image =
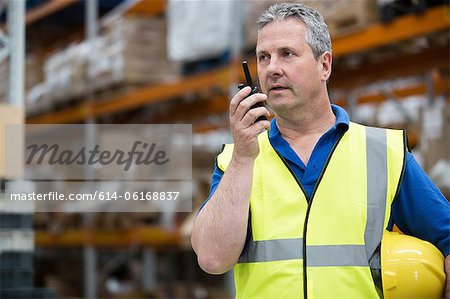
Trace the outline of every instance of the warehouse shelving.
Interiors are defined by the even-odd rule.
[[[74,4],[79,3],[84,0],[50,0],[30,10],[26,13],[25,22],[27,26],[54,14],[67,8]],[[142,0],[134,0],[132,1],[128,1],[124,3],[123,8],[129,14],[136,14],[147,15],[147,16],[159,14],[165,12],[165,1],[161,0],[152,0],[151,5]]]
[[[135,0],[128,3],[131,3],[126,8],[127,13],[130,14],[137,14],[151,16],[164,13],[166,9],[166,1],[164,0],[152,0],[151,4],[150,6],[147,0]]]
[[[131,91],[126,94],[104,102],[94,103],[83,103],[75,108],[72,108],[61,111],[46,114],[41,116],[31,117],[27,119],[27,123],[34,124],[71,123],[83,122],[87,117],[92,116],[96,117],[110,113],[121,112],[154,103],[160,102],[172,97],[191,91],[198,91],[213,87],[217,87],[216,83],[220,82],[227,85],[228,80],[223,80],[217,81],[217,77],[226,77],[230,74],[228,70],[223,69],[209,72],[201,75],[193,76],[191,78],[172,84],[153,86],[146,87],[135,91]],[[419,94],[424,94],[426,90],[425,84],[393,92],[400,97],[404,97]],[[207,115],[212,112],[217,113],[227,111],[227,98],[219,98],[221,101],[213,101],[211,110],[203,111],[203,115]],[[365,103],[373,101],[378,103],[386,98],[380,94],[378,95],[362,95],[357,102]],[[448,79],[436,82],[436,91],[440,92],[449,91],[448,83]],[[342,99],[337,99],[335,103],[345,106],[345,101]],[[207,86],[202,84],[207,82]],[[200,114],[197,110],[196,115]],[[183,113],[187,113],[185,109]]]
[[[332,88],[348,87],[352,87],[378,80],[405,76],[417,74],[422,74],[434,68],[447,68],[450,64],[450,59],[448,54],[449,50],[447,46],[424,50],[419,53],[397,55],[389,59],[377,62],[367,63],[355,69],[338,67],[334,67],[330,83]]]
[[[418,84],[410,87],[393,90],[391,94],[397,98],[403,98],[415,95],[427,94],[428,86],[425,84]],[[380,92],[376,93],[359,96],[357,99],[357,104],[374,103],[380,103],[384,101],[388,98],[386,94]],[[435,95],[441,94],[445,92],[449,92],[450,90],[449,85],[448,87],[449,78],[436,80],[433,84],[433,88]],[[344,101],[342,98],[337,101]]]
[[[80,0],[52,0],[45,3],[27,12],[25,19],[26,26],[31,24],[40,20],[74,4]]]
[[[81,0],[51,0],[36,7],[31,9],[26,13],[25,18],[25,25],[28,26],[43,19],[67,8]],[[0,29],[6,25],[4,24],[0,24]]]
[[[197,75],[191,76],[177,82],[157,85],[152,85],[135,90],[130,91],[123,95],[118,96],[106,101],[90,103],[85,102],[77,106],[77,107],[29,118],[26,122],[35,124],[42,123],[72,123],[81,122],[90,115],[95,117],[120,111],[124,111],[142,106],[159,102],[190,92],[206,90],[213,87],[228,88],[230,80],[230,68],[227,67]]]
[[[184,78],[177,82],[171,83],[147,86],[130,91],[123,95],[99,102],[85,101],[77,106],[63,110],[51,112],[27,118],[27,123],[36,124],[63,123],[77,123],[82,122],[89,117],[97,117],[122,112],[159,102],[165,101],[184,94],[214,88],[225,90],[236,80],[235,74],[240,74],[237,63],[227,67],[197,75]],[[340,37],[333,40],[333,54],[335,58],[390,44],[403,40],[409,39],[447,29],[450,23],[447,5],[429,9],[422,15],[409,15],[399,18],[388,24],[375,24],[360,32],[347,36]],[[426,55],[435,65],[437,55],[419,54],[414,62],[409,61],[409,65],[420,64],[423,60],[419,58]],[[145,6],[141,0],[134,6],[130,7],[130,11],[141,12]],[[448,55],[443,54],[448,48],[440,49],[439,56],[448,58]],[[411,89],[421,93],[425,87]],[[394,60],[387,68],[396,68]],[[400,66],[405,63],[408,59],[400,59]],[[347,76],[342,79],[348,82],[353,80]],[[438,64],[447,65],[445,58]],[[372,97],[362,97],[364,103]],[[255,73],[255,65],[253,64],[250,69]],[[380,97],[374,97],[376,101]]]
[[[376,24],[369,27],[365,30],[353,35],[346,36],[336,39],[333,43],[333,56],[337,57],[389,44],[427,34],[441,30],[449,29],[450,20],[449,9],[447,5],[428,9],[424,14],[407,15],[396,19],[393,22],[385,24]]]
[[[113,231],[103,230],[97,231],[77,229],[66,231],[60,234],[56,234],[48,232],[40,231],[35,231],[35,244],[39,247],[81,247],[87,245],[97,247],[124,247],[132,245],[151,246],[155,247],[174,246],[178,246],[181,241],[181,237],[177,231],[170,231],[157,226],[144,226],[122,231]]]

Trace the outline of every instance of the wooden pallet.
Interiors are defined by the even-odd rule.
[[[378,11],[376,1],[370,0],[361,0],[359,1],[337,1],[328,4],[333,7],[328,11],[332,12],[324,15],[327,24],[329,28],[330,34],[333,38],[352,34],[358,32],[377,21],[378,15]]]

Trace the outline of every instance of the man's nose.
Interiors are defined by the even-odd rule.
[[[267,71],[269,76],[274,77],[278,77],[282,75],[283,73],[282,68],[280,62],[277,58],[272,58],[269,63],[267,67]]]

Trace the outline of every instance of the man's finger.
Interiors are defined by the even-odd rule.
[[[231,117],[235,116],[236,110],[239,104],[243,99],[250,94],[251,90],[252,89],[248,86],[246,86],[246,87],[237,92],[230,102],[229,110],[230,116]]]
[[[245,115],[243,119],[242,118],[242,123],[244,127],[248,127],[254,124],[255,122],[258,118],[259,117],[264,115],[265,116],[268,118],[270,115],[270,113],[266,107],[259,107],[251,109],[245,114]]]
[[[257,94],[256,94],[246,98],[240,102],[239,103],[235,113],[233,117],[237,120],[239,121],[243,119],[247,113],[248,113],[252,106],[258,102],[262,102],[266,100],[267,100],[267,96],[265,94],[259,93]]]

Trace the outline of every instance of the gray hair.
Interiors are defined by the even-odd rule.
[[[320,55],[327,51],[331,52],[331,40],[328,28],[321,14],[316,10],[299,3],[283,3],[270,6],[259,18],[257,22],[258,26],[258,32],[265,26],[270,23],[277,20],[292,18],[301,21],[306,25],[307,29],[305,40],[312,50],[315,58],[318,59]]]

